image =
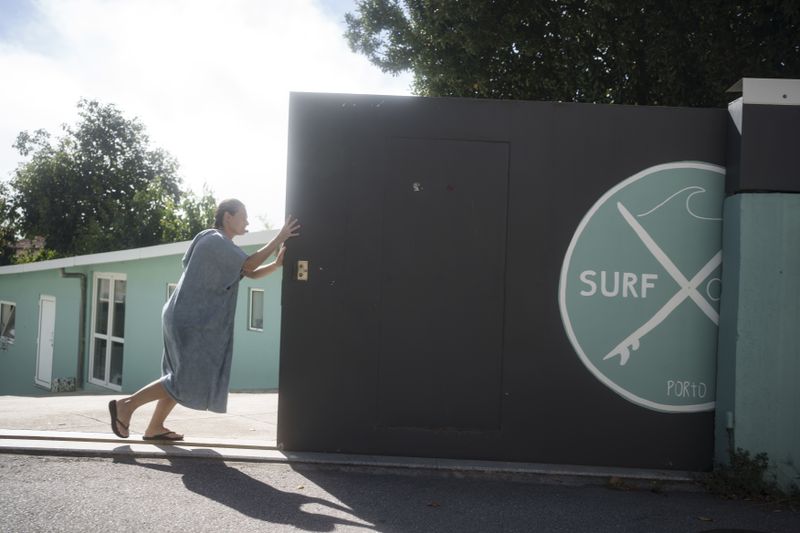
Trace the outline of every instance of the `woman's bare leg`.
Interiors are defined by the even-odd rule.
[[[165,433],[173,433],[172,438],[176,438],[182,436],[172,432],[164,426],[165,420],[177,403],[172,397],[159,399],[148,426],[144,435],[148,437]]]
[[[134,411],[143,405],[152,401],[171,400],[173,403],[166,412],[168,415],[174,406],[174,401],[164,387],[160,379],[159,379],[142,388],[131,396],[116,401],[117,417],[119,421],[126,426],[130,427],[130,421]],[[128,431],[117,423],[117,428],[125,435]],[[162,426],[166,415],[161,420]]]

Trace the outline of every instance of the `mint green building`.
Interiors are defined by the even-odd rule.
[[[37,395],[78,390],[94,393],[130,393],[159,377],[162,352],[161,310],[182,272],[181,259],[191,242],[177,243],[46,261],[37,263],[0,267],[0,395]],[[234,354],[230,386],[233,391],[278,389],[281,273],[275,273],[259,280],[245,278],[240,282],[234,333]],[[238,236],[234,241],[249,254],[278,234],[275,229]]]

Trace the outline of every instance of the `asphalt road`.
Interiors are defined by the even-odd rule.
[[[620,490],[601,485],[572,485],[554,478],[548,482],[446,473],[229,462],[193,458],[171,459],[59,457],[1,454],[0,459],[0,532],[101,532],[189,531],[193,532],[304,531],[455,532],[638,532],[698,532],[731,529],[779,533],[800,532],[800,512],[749,502],[726,501],[702,492],[680,491]]]

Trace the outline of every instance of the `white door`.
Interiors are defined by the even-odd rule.
[[[51,386],[54,343],[55,312],[56,304],[56,300],[54,296],[41,295],[39,305],[39,322],[37,347],[37,359],[35,381],[37,385],[45,387],[49,389]]]

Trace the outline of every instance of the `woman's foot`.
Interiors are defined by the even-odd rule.
[[[183,441],[184,436],[173,431],[169,430],[165,428],[161,428],[161,431],[146,431],[142,438],[145,440],[178,441]]]
[[[129,438],[129,431],[130,413],[124,418],[120,411],[122,404],[115,400],[111,400],[108,405],[110,417],[111,417],[111,427],[114,434],[121,438]]]
[[[125,426],[125,434],[128,435],[129,433],[128,427],[129,428],[133,413],[134,410],[131,407],[129,399],[125,399],[117,400],[116,403],[118,421]]]

